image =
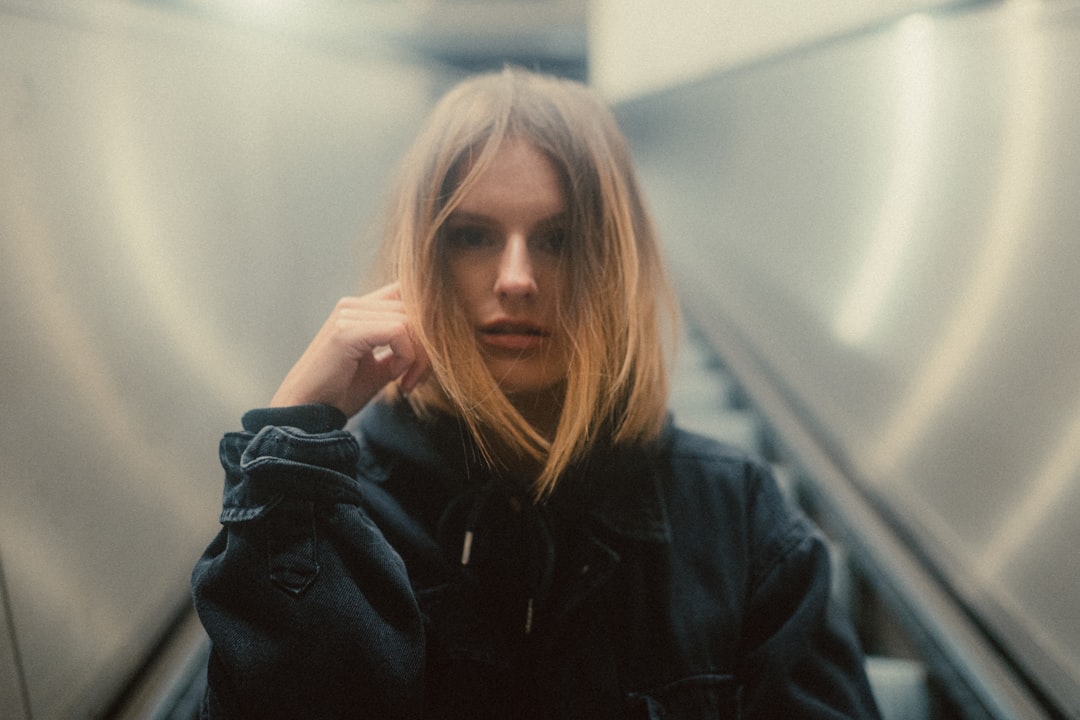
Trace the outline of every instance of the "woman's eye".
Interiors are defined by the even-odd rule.
[[[460,227],[451,227],[446,230],[446,238],[452,246],[464,248],[475,247],[480,247],[486,244],[489,239],[489,233],[482,227],[462,226]]]
[[[566,231],[562,228],[553,228],[544,231],[539,239],[541,248],[548,252],[556,254],[561,253],[565,245],[566,239]]]

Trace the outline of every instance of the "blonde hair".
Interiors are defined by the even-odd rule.
[[[489,463],[497,463],[496,447],[536,461],[541,468],[533,489],[539,499],[551,493],[565,469],[601,441],[615,444],[643,442],[658,436],[666,419],[668,391],[666,350],[674,345],[678,315],[666,276],[653,226],[643,203],[626,143],[611,113],[593,93],[579,83],[515,69],[466,79],[441,99],[404,161],[390,208],[383,251],[386,279],[397,279],[416,334],[432,362],[432,378],[408,396],[418,413],[447,410],[463,418]],[[559,323],[571,347],[561,413],[553,438],[546,438],[510,403],[485,365],[472,330],[449,282],[440,229],[504,142],[514,139],[526,139],[550,158],[562,176],[568,209],[567,240],[564,245],[565,296],[559,299]],[[665,327],[672,332],[668,343],[662,342]]]

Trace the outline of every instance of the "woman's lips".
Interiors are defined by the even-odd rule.
[[[540,326],[527,322],[505,321],[498,321],[482,325],[479,330],[480,339],[486,345],[493,348],[520,351],[532,350],[541,347],[550,336],[550,332]]]

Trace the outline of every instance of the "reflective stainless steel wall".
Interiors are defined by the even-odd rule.
[[[344,58],[288,41],[130,4],[0,0],[0,626],[0,718],[57,718],[91,714],[110,698],[186,599],[188,569],[216,528],[221,478],[213,447],[244,409],[264,402],[337,297],[353,290],[372,252],[366,239],[388,171],[430,103],[438,79],[372,50],[361,36]],[[822,441],[885,507],[1010,653],[1066,708],[1080,708],[1080,523],[1080,323],[1072,315],[1074,287],[1080,280],[1080,5],[1060,1],[993,5],[926,16],[705,81],[622,109],[685,297],[700,319],[723,316],[783,387]]]
[[[743,347],[756,355],[822,444],[900,524],[916,550],[925,554],[1012,657],[1066,710],[1080,717],[1080,321],[1075,310],[1080,273],[1080,6],[1076,2],[988,4],[910,18],[879,30],[776,59],[630,104],[623,111],[684,297],[704,324],[721,317]]]
[[[221,432],[237,427],[240,412],[264,402],[338,296],[354,291],[371,253],[363,232],[373,221],[388,171],[427,109],[434,81],[406,65],[377,60],[360,35],[349,58],[318,52],[303,45],[131,4],[34,2],[0,2],[0,514],[0,621],[0,718],[78,718],[100,710],[188,598],[187,577],[194,560],[216,530],[221,478],[214,451]]]

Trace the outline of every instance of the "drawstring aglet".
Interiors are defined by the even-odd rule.
[[[461,558],[461,563],[463,566],[468,565],[471,555],[471,551],[473,539],[473,533],[470,529],[465,532]]]
[[[534,609],[534,599],[530,597],[527,603],[525,620],[524,633],[527,635],[531,633],[533,621]]]

